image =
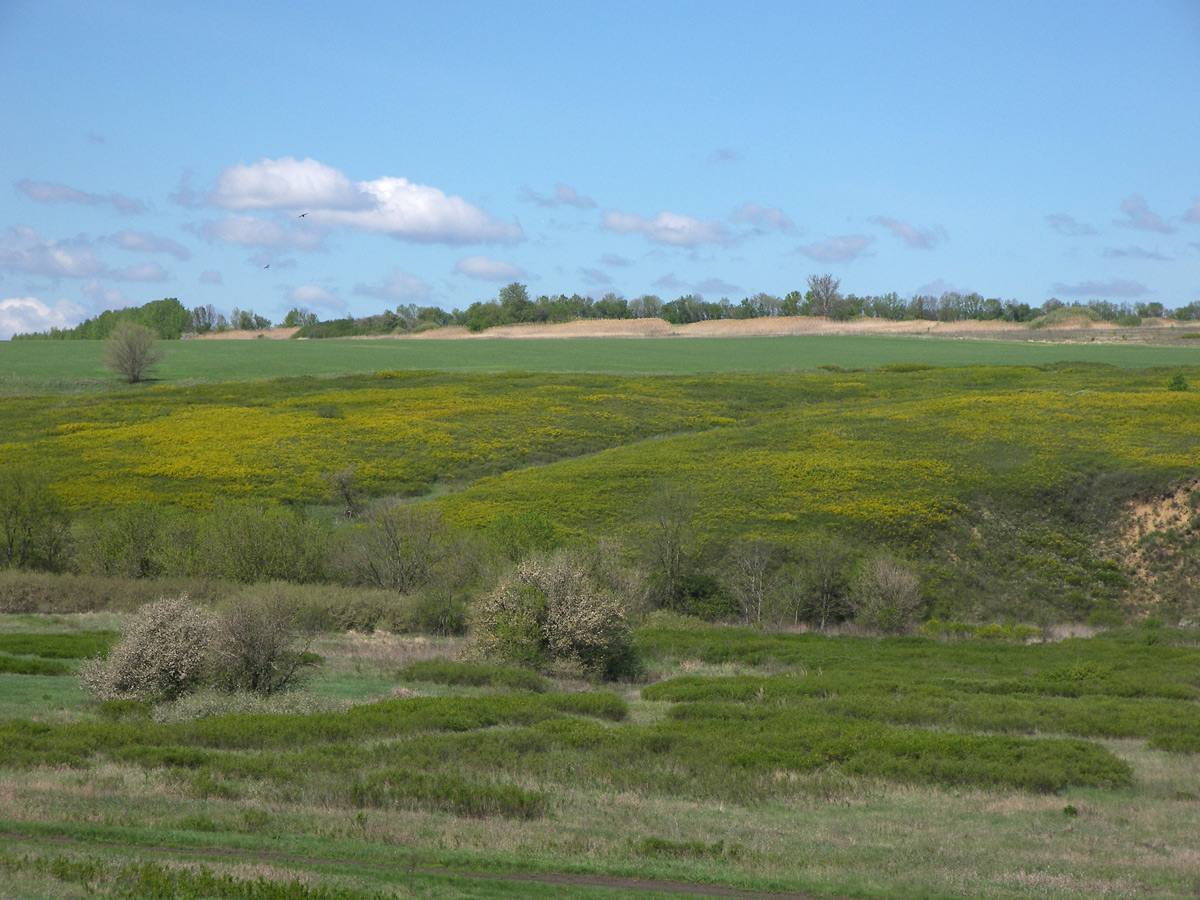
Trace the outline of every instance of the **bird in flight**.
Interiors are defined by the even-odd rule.
[[[269,264],[265,264],[263,268],[265,269],[269,269],[270,265]]]
[[[303,213],[298,216],[300,218],[306,217],[308,215],[307,211],[306,213]]]

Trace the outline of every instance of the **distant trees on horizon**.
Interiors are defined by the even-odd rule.
[[[321,321],[315,313],[303,308],[292,308],[279,325],[298,328],[297,337],[330,338],[375,334],[414,333],[455,324],[476,332],[503,325],[563,322],[592,319],[661,319],[675,326],[703,321],[815,315],[841,321],[858,318],[942,321],[980,320],[1026,323],[1059,310],[1076,311],[1095,320],[1135,326],[1144,318],[1172,318],[1182,321],[1200,320],[1200,300],[1170,311],[1157,301],[1129,304],[1096,299],[1067,304],[1052,297],[1038,308],[1012,299],[986,298],[977,293],[944,292],[939,295],[917,294],[905,300],[895,292],[879,295],[841,294],[839,278],[826,274],[809,276],[805,293],[795,290],[781,297],[762,292],[735,302],[727,298],[707,302],[700,294],[686,294],[670,302],[650,293],[632,299],[610,292],[597,299],[576,294],[530,296],[527,286],[516,281],[501,288],[495,299],[474,302],[464,310],[445,311],[439,307],[403,304],[375,315]],[[53,328],[46,332],[14,335],[13,339],[106,339],[121,321],[130,321],[154,330],[164,340],[231,330],[267,330],[274,324],[252,310],[233,309],[228,318],[209,304],[188,310],[174,297],[132,308],[106,311],[70,329]]]

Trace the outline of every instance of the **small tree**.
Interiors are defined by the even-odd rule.
[[[779,579],[778,553],[775,548],[761,540],[752,540],[738,546],[733,552],[726,580],[730,591],[737,600],[744,620],[750,624],[763,624],[764,616],[770,613],[768,604],[773,598]]]
[[[842,304],[842,297],[839,292],[840,281],[831,274],[813,275],[808,277],[808,288],[812,298],[811,305],[813,314],[826,317],[836,318],[841,310]]]
[[[128,320],[123,320],[116,325],[106,340],[105,359],[106,366],[129,383],[137,383],[146,379],[155,365],[162,359],[162,353],[157,347],[157,336],[154,331],[147,327]]]
[[[28,568],[54,571],[63,567],[68,553],[69,519],[65,507],[43,472],[29,467],[0,470],[0,568]]]
[[[678,612],[686,595],[687,549],[693,535],[693,521],[696,502],[693,494],[688,490],[668,485],[663,487],[649,498],[645,551],[652,594],[659,605]]]
[[[789,611],[794,617],[796,622],[805,621],[823,629],[852,615],[851,578],[854,556],[852,548],[842,539],[830,536],[821,536],[808,541],[799,548],[798,559],[789,587]]]
[[[175,699],[199,684],[207,669],[207,651],[216,626],[213,613],[192,604],[186,595],[175,598],[165,598],[143,607],[133,619],[123,638],[114,646],[107,657],[89,661],[80,672],[85,685],[98,700],[131,699],[154,702]]]
[[[392,505],[382,509],[366,522],[356,536],[358,542],[350,549],[350,566],[362,583],[407,594],[427,583],[436,567],[449,552],[451,543],[449,531],[437,510],[431,507],[412,505]]]

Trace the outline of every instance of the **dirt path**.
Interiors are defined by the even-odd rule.
[[[192,848],[153,846],[86,841],[56,836],[35,836],[0,832],[0,842],[19,842],[71,847],[129,851],[180,857],[216,857],[225,859],[294,864],[308,866],[336,866],[350,868],[375,869],[418,875],[465,878],[476,880],[588,887],[743,900],[850,900],[850,898],[805,893],[745,891],[716,885],[641,878],[595,875],[575,875],[563,873],[502,873],[467,871],[440,868],[299,856],[268,851],[251,851],[228,848]]]

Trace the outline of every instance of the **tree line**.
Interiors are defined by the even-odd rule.
[[[1052,297],[1040,305],[947,290],[939,295],[917,294],[905,299],[895,292],[878,295],[843,294],[839,278],[826,274],[809,276],[805,292],[794,290],[781,297],[761,292],[735,302],[726,297],[711,302],[694,293],[669,301],[651,293],[628,299],[611,291],[598,299],[577,294],[531,296],[526,285],[514,281],[501,289],[495,299],[474,302],[462,311],[409,303],[366,317],[349,316],[323,321],[312,311],[294,306],[277,325],[299,329],[295,337],[328,338],[420,332],[450,325],[463,326],[474,332],[512,324],[549,324],[592,319],[660,319],[677,326],[703,321],[798,316],[823,317],[841,321],[853,319],[918,320],[947,322],[969,320],[1029,323],[1060,310],[1119,325],[1133,326],[1145,319],[1200,320],[1200,300],[1171,310],[1158,301],[1130,303],[1095,299],[1066,303]],[[44,333],[14,335],[14,339],[106,340],[121,321],[147,326],[165,340],[235,330],[259,331],[274,327],[275,322],[250,310],[233,309],[228,317],[209,304],[188,309],[173,297],[139,307],[104,312],[70,329],[53,328]]]

